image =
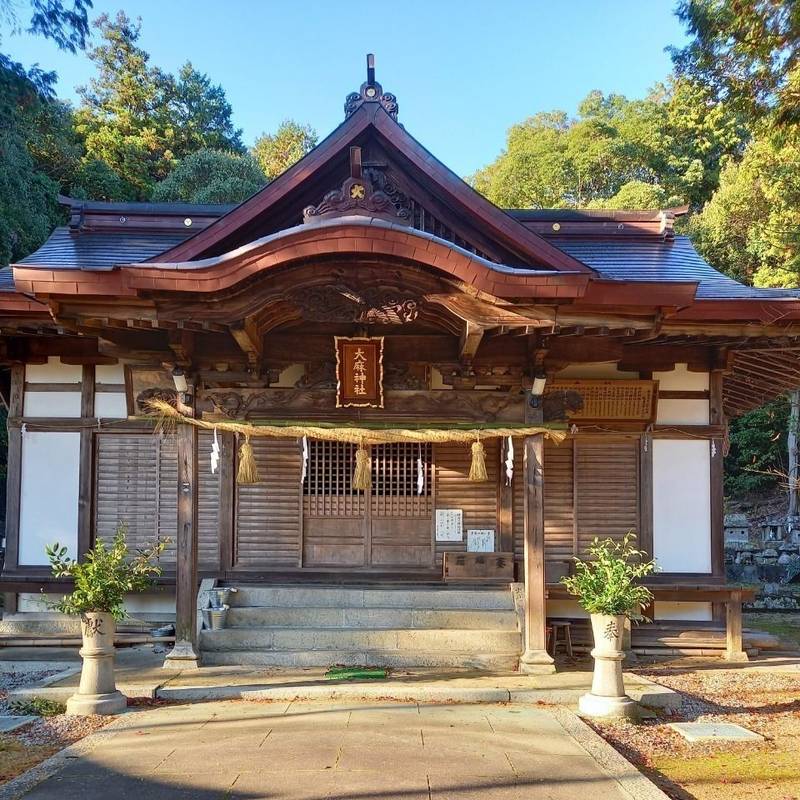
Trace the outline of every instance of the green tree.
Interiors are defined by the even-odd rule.
[[[60,187],[67,182],[79,150],[73,134],[67,109],[53,99],[55,74],[34,66],[28,69],[0,51],[0,266],[23,256],[41,244],[62,216],[56,198]],[[52,39],[59,48],[74,52],[84,46],[88,30],[86,10],[92,4],[86,0],[74,0],[70,8],[59,0],[32,0],[30,6],[31,16],[27,31]],[[12,29],[21,29],[16,6],[9,0],[0,0],[0,15],[10,22]]]
[[[141,21],[133,22],[121,11],[114,20],[104,13],[93,23],[100,33],[101,43],[89,51],[89,58],[96,65],[98,73],[87,86],[78,88],[83,102],[76,112],[76,128],[85,141],[86,157],[106,162],[135,194],[138,199],[148,199],[155,181],[166,176],[174,163],[165,129],[164,96],[169,89],[169,78],[160,70],[149,65],[149,54],[137,45],[141,32]]]
[[[773,471],[785,473],[787,458],[787,436],[789,416],[789,404],[784,395],[758,409],[731,420],[729,429],[730,449],[725,461],[725,495],[740,496],[775,488],[779,481]]]
[[[95,22],[102,42],[88,52],[97,69],[97,76],[85,87],[80,88],[81,103],[75,114],[76,128],[85,142],[85,159],[103,161],[120,177],[121,196],[148,200],[155,184],[170,173],[178,161],[198,149],[206,147],[242,150],[240,131],[233,127],[231,108],[222,89],[188,63],[183,66],[177,78],[150,64],[150,55],[140,46],[141,20],[133,21],[122,11],[113,20],[104,13]]]
[[[740,161],[729,161],[722,171],[719,188],[705,208],[689,222],[689,232],[701,253],[713,264],[735,278],[758,286],[775,287],[800,285],[800,141],[800,137],[774,134],[750,142]]]
[[[671,53],[677,72],[710,88],[715,98],[733,104],[754,119],[767,118],[780,125],[786,123],[796,124],[800,119],[800,4],[794,0],[679,0],[676,13],[685,24],[691,39],[684,48],[672,48]]]
[[[186,157],[165,180],[155,186],[152,199],[156,201],[179,201],[199,203],[239,203],[266,185],[266,179],[254,156],[227,151],[202,149]]]
[[[717,183],[720,158],[741,148],[743,129],[739,118],[720,104],[714,105],[707,90],[686,80],[658,85],[645,100],[629,100],[622,96],[591,92],[580,105],[575,119],[561,111],[540,113],[509,129],[506,150],[491,164],[471,177],[474,186],[497,204],[506,207],[622,207],[622,203],[662,201],[671,205],[686,202],[696,207],[707,200]],[[643,185],[654,187],[645,192]]]
[[[308,125],[303,125],[292,120],[284,120],[274,134],[263,134],[256,140],[252,153],[269,181],[273,180],[290,167],[317,145],[318,140],[317,133]]]
[[[180,159],[203,148],[244,152],[240,129],[235,128],[232,121],[232,108],[221,85],[213,85],[207,75],[196,70],[190,62],[185,62],[174,82],[168,102],[168,116],[171,127],[171,149],[175,158]]]

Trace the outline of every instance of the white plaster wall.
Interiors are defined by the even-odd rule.
[[[300,380],[305,374],[305,364],[292,364],[285,368],[280,372],[278,382],[274,386],[285,388],[293,388],[298,380]]]
[[[709,621],[713,620],[711,603],[695,602],[665,602],[661,601],[655,603],[655,620],[662,620]]]
[[[74,392],[25,392],[23,413],[25,417],[80,418],[81,410],[81,393],[79,389]]]
[[[661,424],[690,424],[705,425],[709,424],[709,401],[704,399],[659,399],[656,423]]]
[[[24,432],[22,444],[19,565],[39,565],[48,563],[44,547],[56,541],[67,546],[71,557],[77,556],[78,505],[80,434],[76,432]]]
[[[689,371],[686,364],[676,364],[675,369],[670,371],[653,373],[653,379],[659,381],[659,389],[671,391],[707,391],[710,387],[710,380],[708,372],[693,372]]]
[[[46,364],[27,364],[25,372],[25,380],[29,383],[73,383],[80,384],[82,380],[82,367],[78,365],[72,365],[62,364],[59,357],[49,357]]]
[[[556,373],[556,378],[562,379],[590,379],[595,380],[618,379],[633,379],[635,380],[639,378],[639,372],[624,372],[619,370],[616,363],[612,362],[589,362],[580,364],[573,364]]]
[[[128,416],[126,395],[123,393],[102,392],[95,394],[95,405],[94,416],[100,418],[125,418]]]
[[[707,440],[654,440],[653,445],[653,523],[654,555],[662,571],[681,573],[690,572],[711,573],[711,528],[710,445]]]
[[[119,364],[117,365],[97,365],[95,369],[95,380],[96,384],[125,384],[125,376],[124,365]]]

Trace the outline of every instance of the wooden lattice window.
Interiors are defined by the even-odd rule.
[[[430,443],[395,443],[372,447],[372,495],[378,497],[405,496],[414,496],[420,494],[418,486],[419,474],[418,460],[422,459],[423,484],[421,496],[429,496],[431,492],[430,469],[432,457],[432,447]]]
[[[338,496],[359,494],[360,490],[352,488],[352,479],[355,466],[356,446],[349,443],[308,440],[308,460],[303,488],[304,495],[314,497]]]

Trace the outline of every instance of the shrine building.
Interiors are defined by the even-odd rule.
[[[70,218],[35,252],[0,273],[0,345],[9,431],[5,561],[0,582],[6,601],[5,631],[56,622],[45,601],[70,587],[51,578],[44,546],[58,540],[77,557],[124,525],[134,547],[168,536],[163,578],[150,594],[130,598],[129,611],[136,619],[177,622],[173,663],[304,665],[462,666],[549,671],[548,619],[572,620],[576,642],[586,616],[558,584],[594,537],[620,539],[630,531],[659,564],[651,622],[633,630],[633,648],[669,647],[688,631],[683,646],[742,656],[741,602],[748,592],[725,584],[723,557],[723,469],[728,420],[800,385],[800,291],[745,287],[707,264],[674,225],[685,209],[613,211],[499,209],[447,168],[399,123],[398,99],[380,86],[370,59],[367,80],[346,98],[343,122],[302,160],[237,206],[84,201],[63,197]],[[237,588],[224,629],[206,629],[197,608],[215,585]]]

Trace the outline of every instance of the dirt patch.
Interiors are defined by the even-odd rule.
[[[624,755],[650,777],[671,797],[683,800],[737,800],[756,797],[760,800],[800,800],[800,675],[722,665],[719,660],[705,661],[695,659],[641,667],[636,672],[680,693],[683,701],[680,711],[669,717],[663,716],[637,724],[623,723],[597,723],[593,726]],[[764,736],[764,742],[752,743],[707,742],[690,744],[668,726],[674,721],[730,722],[739,724]]]

